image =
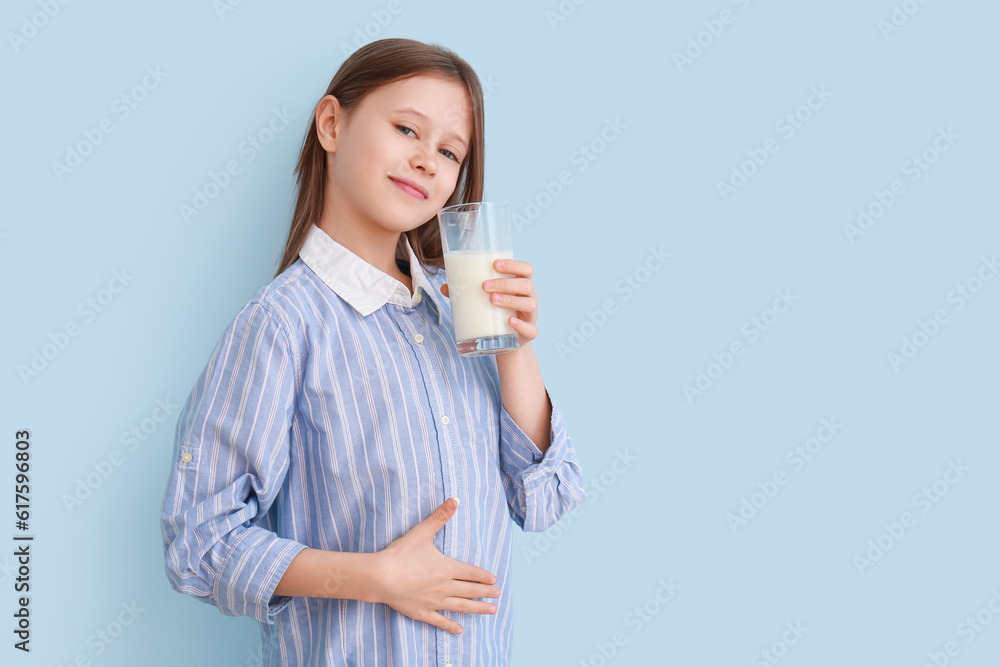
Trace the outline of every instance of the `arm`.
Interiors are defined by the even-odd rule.
[[[500,408],[500,463],[503,481],[512,518],[525,532],[541,532],[555,524],[562,516],[584,501],[586,496],[577,456],[562,421],[561,413],[542,382],[537,361],[529,344],[517,351],[496,355],[502,398]]]
[[[544,454],[550,443],[551,404],[542,380],[540,369],[530,342],[521,346],[518,350],[496,355],[503,404],[511,417],[536,446],[537,450]]]
[[[351,599],[369,602],[379,602],[379,562],[376,553],[338,552],[306,548],[292,560],[274,591],[275,596],[300,596]]]
[[[289,597],[272,599],[275,587],[290,563],[307,545],[281,537],[259,525],[272,506],[287,472],[289,431],[295,403],[296,371],[286,326],[259,302],[248,303],[224,332],[182,410],[178,421],[173,462],[161,510],[161,526],[164,543],[166,572],[173,589],[218,607],[224,615],[246,615],[267,623],[291,601]]]

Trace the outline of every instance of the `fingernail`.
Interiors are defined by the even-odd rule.
[[[497,268],[499,269],[503,269],[504,267],[504,262],[498,260],[497,263]]]

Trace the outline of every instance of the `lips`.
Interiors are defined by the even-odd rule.
[[[388,177],[402,190],[419,199],[423,200],[427,199],[428,194],[425,188],[409,180],[392,176]]]

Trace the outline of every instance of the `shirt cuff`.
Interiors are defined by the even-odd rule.
[[[213,595],[220,610],[226,615],[247,615],[262,623],[273,624],[275,615],[284,610],[292,600],[292,596],[275,596],[274,591],[294,557],[308,546],[296,541],[279,537],[275,533],[253,525],[241,533],[220,568],[213,587]]]
[[[550,432],[550,443],[544,454],[510,416],[501,399],[500,420],[500,444],[501,464],[513,483],[513,519],[526,532],[536,532],[544,530],[556,523],[561,516],[583,502],[586,496],[578,460],[558,407],[546,388],[546,396],[551,407]]]

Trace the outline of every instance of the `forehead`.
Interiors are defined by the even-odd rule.
[[[435,76],[419,75],[382,86],[368,96],[365,101],[385,112],[407,108],[424,115],[435,125],[441,125],[443,129],[459,132],[465,139],[471,134],[471,109],[468,92],[463,84],[453,80]]]

